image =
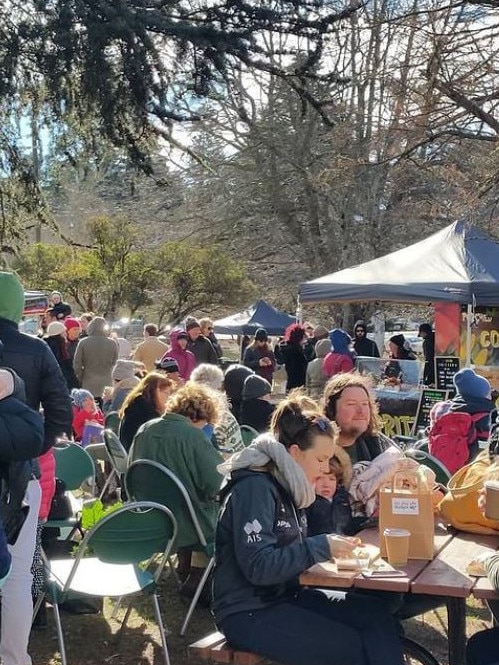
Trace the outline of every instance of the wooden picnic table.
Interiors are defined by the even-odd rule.
[[[486,577],[477,578],[466,573],[466,565],[475,557],[485,552],[495,551],[499,546],[499,537],[451,532],[441,525],[437,525],[435,532],[435,557],[432,561],[410,560],[403,568],[405,577],[365,578],[357,571],[342,571],[338,572],[334,563],[317,564],[300,576],[301,585],[344,589],[353,588],[425,594],[443,597],[447,608],[449,665],[465,665],[466,637],[466,599],[472,595],[477,598],[486,599],[499,598],[499,594],[494,590]],[[377,529],[368,529],[360,533],[363,543],[374,545],[379,544],[379,533]]]

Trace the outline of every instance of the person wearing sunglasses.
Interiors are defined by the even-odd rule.
[[[209,338],[202,333],[201,322],[189,315],[185,320],[184,327],[188,335],[187,344],[187,349],[195,356],[196,362],[196,366],[203,363],[210,363],[215,365],[219,365],[219,359],[214,347]],[[204,330],[207,330],[206,325]]]
[[[202,334],[209,339],[216,353],[218,358],[221,358],[223,354],[222,349],[219,342],[215,335],[214,330],[214,325],[211,319],[207,318],[201,318],[199,321],[201,329]]]
[[[246,448],[218,466],[219,472],[227,476],[227,482],[221,491],[222,510],[219,515],[215,539],[215,564],[213,586],[213,609],[216,623],[233,649],[251,652],[287,665],[403,665],[402,647],[393,619],[378,599],[347,592],[328,592],[299,586],[298,575],[314,564],[351,553],[358,543],[358,539],[330,534],[307,536],[305,510],[315,499],[314,485],[329,469],[329,460],[335,452],[336,429],[310,398],[294,393],[280,403],[272,418],[270,432],[259,436]]]
[[[378,347],[375,341],[367,337],[367,326],[363,320],[359,320],[355,323],[354,330],[354,335],[353,348],[358,356],[380,358],[380,353]]]

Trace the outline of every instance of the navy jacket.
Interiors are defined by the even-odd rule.
[[[30,408],[14,397],[10,396],[0,400],[0,464],[13,461],[25,461],[38,457],[41,453],[43,441],[43,421],[39,413]]]
[[[314,535],[328,533],[334,533],[342,535],[352,535],[352,530],[355,531],[352,521],[352,513],[348,497],[348,492],[344,486],[339,486],[331,501],[321,496],[317,495],[315,501],[306,511],[309,535]]]
[[[44,438],[43,447],[40,454],[45,452],[54,445],[56,438],[64,433],[72,435],[72,409],[68,390],[60,368],[52,352],[45,342],[39,339],[20,332],[15,324],[5,318],[0,318],[0,339],[3,343],[3,365],[14,370],[24,382],[26,391],[26,403],[37,412],[42,405],[44,416]]]
[[[9,524],[11,538],[17,537],[12,530],[13,524],[19,525],[19,517],[22,510],[24,497],[29,480],[34,477],[32,460],[40,454],[42,448],[44,436],[43,420],[39,413],[25,405],[17,396],[24,398],[24,388],[19,378],[12,372],[14,376],[14,396],[7,397],[0,400],[0,456],[1,502],[0,513],[3,525]],[[2,528],[0,536],[0,578],[4,577],[10,565],[10,555],[7,550],[5,533]]]
[[[298,588],[298,575],[315,563],[331,559],[326,535],[306,537],[306,519],[303,511],[298,511],[289,495],[270,474],[264,472],[241,470],[232,474],[232,478],[222,492],[223,506],[218,519],[215,541],[215,562],[213,589],[213,611],[218,625],[226,617],[234,613],[264,609],[291,594]]]

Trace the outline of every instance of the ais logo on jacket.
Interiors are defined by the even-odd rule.
[[[247,522],[244,527],[244,530],[247,536],[247,543],[256,543],[261,541],[260,533],[262,529],[261,525],[257,519],[255,519],[251,522]]]

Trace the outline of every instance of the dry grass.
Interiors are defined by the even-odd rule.
[[[162,655],[159,646],[159,634],[153,618],[151,604],[147,598],[142,598],[136,604],[129,623],[119,642],[116,637],[120,623],[109,618],[112,612],[112,603],[106,602],[105,616],[99,615],[76,616],[63,613],[62,618],[69,665],[100,665],[107,663],[114,665],[163,665]],[[178,597],[173,579],[169,578],[163,583],[160,601],[166,625],[169,631],[169,643],[172,665],[188,665],[187,645],[215,629],[209,610],[197,609],[185,638],[179,636],[180,625],[187,608],[187,602]],[[429,649],[442,665],[447,665],[446,610],[442,608],[435,612],[429,612],[422,617],[405,623],[406,633]],[[52,612],[49,608],[48,613],[49,624],[45,629],[33,631],[30,649],[35,665],[60,665],[57,640]],[[468,635],[490,626],[490,613],[480,602],[471,600],[468,605]]]

